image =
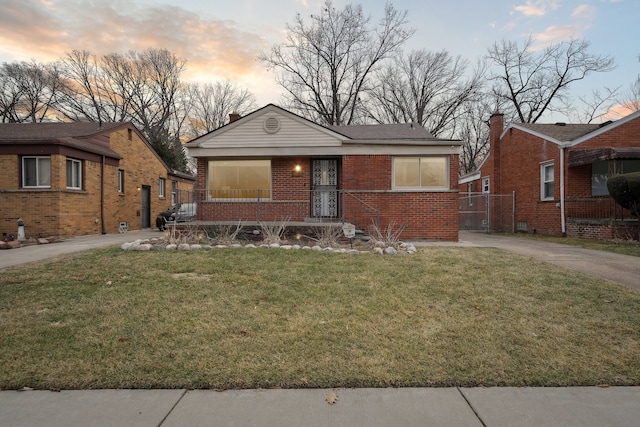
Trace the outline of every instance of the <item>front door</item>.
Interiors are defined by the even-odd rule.
[[[312,162],[312,214],[314,218],[337,218],[338,214],[338,193],[337,189],[338,175],[338,161],[335,159],[314,159]]]
[[[141,217],[142,223],[141,225],[143,229],[151,227],[150,218],[150,197],[151,187],[143,184],[142,189],[142,202]]]

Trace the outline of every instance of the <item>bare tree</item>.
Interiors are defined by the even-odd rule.
[[[113,53],[102,57],[102,69],[105,77],[104,94],[109,104],[115,107],[111,113],[132,121],[145,135],[154,148],[171,167],[180,170],[186,170],[186,158],[180,139],[180,129],[170,126],[173,119],[173,124],[184,122],[173,115],[177,112],[176,103],[183,86],[180,77],[186,63],[167,50],[157,49],[148,49],[142,52],[131,51],[127,54]]]
[[[620,96],[617,100],[619,104],[630,112],[640,111],[640,75],[638,75],[635,82],[628,87]],[[640,59],[640,55],[638,58]]]
[[[11,64],[3,63],[0,69],[0,116],[2,123],[11,122],[19,122],[21,117],[18,113],[19,106],[18,105],[21,100],[22,94],[22,88],[19,82],[15,77],[12,66]]]
[[[447,51],[433,52],[419,50],[411,52],[407,57],[399,55],[395,62],[379,72],[377,78],[379,83],[371,90],[370,95],[373,101],[368,107],[368,117],[379,123],[395,123],[416,122],[427,128],[435,136],[444,135],[451,137],[455,128],[455,122],[467,102],[478,97],[484,80],[484,67],[480,64],[469,78],[465,78],[470,64],[460,57],[452,57]]]
[[[206,122],[206,127],[215,124],[213,112],[219,110],[228,113],[234,110],[241,112],[253,107],[255,99],[252,94],[229,83],[205,86],[201,91],[194,92],[180,79],[186,62],[165,49],[148,49],[142,52],[115,53],[98,57],[86,51],[72,51],[59,61],[50,64],[28,63],[5,63],[0,66],[0,122],[40,121],[61,120],[107,122],[131,121],[141,130],[157,152],[171,168],[187,172],[188,167],[186,155],[182,141],[193,133],[192,124]],[[193,93],[201,94],[196,103],[192,97]],[[210,116],[202,116],[202,111],[206,111]]]
[[[362,6],[349,4],[339,11],[335,8],[331,0],[326,0],[319,15],[311,15],[309,24],[298,13],[292,25],[287,25],[287,40],[281,45],[274,45],[268,53],[263,53],[260,58],[270,70],[276,70],[276,80],[286,91],[284,98],[289,108],[308,118],[322,123],[336,125],[351,124],[356,120],[363,93],[371,88],[370,81],[373,72],[379,68],[384,60],[399,49],[414,31],[405,28],[407,12],[398,12],[390,3],[385,6],[383,18],[377,26],[370,24],[371,18],[363,14]]]
[[[569,86],[593,73],[614,70],[614,61],[612,57],[587,53],[590,45],[588,41],[574,39],[556,44],[539,51],[534,50],[533,39],[529,38],[520,48],[517,43],[504,40],[500,43],[495,43],[488,51],[488,57],[497,68],[495,73],[489,78],[494,82],[493,93],[507,102],[511,110],[504,112],[526,123],[536,123],[545,112],[558,111],[560,105],[571,105],[569,94]]]
[[[578,123],[591,123],[595,120],[601,119],[605,115],[607,114],[616,102],[616,96],[619,88],[611,89],[605,87],[603,91],[594,88],[589,96],[581,96],[578,98],[580,102],[577,107],[571,108],[567,105],[567,110],[571,111],[568,115],[572,120]]]
[[[124,113],[119,118],[109,114],[108,101],[108,89],[105,85],[105,80],[99,60],[87,51],[74,50],[66,55],[66,57],[59,62],[64,84],[58,94],[56,105],[59,112],[68,119],[75,121],[87,120],[102,123],[106,121],[119,121],[124,119]]]
[[[640,110],[640,78],[638,78],[635,83],[629,86],[629,87],[623,94],[619,100],[620,104],[631,112],[634,112]]]
[[[496,109],[486,102],[488,98],[483,99],[478,99],[465,103],[462,113],[458,121],[459,122],[456,137],[463,141],[462,152],[460,156],[460,174],[464,174],[476,171],[489,152],[489,117]]]
[[[241,114],[241,115],[255,108],[256,104],[255,96],[246,89],[241,88],[233,84],[230,81],[226,80],[221,82],[202,84],[204,85],[192,84],[189,88],[189,96],[191,104],[191,109],[189,117],[189,133],[193,138],[212,131],[224,125],[228,120],[228,114],[234,112]]]
[[[51,108],[53,101],[60,86],[59,69],[53,64],[44,64],[33,61],[29,62],[3,63],[0,69],[0,81],[2,85],[0,92],[0,110],[3,122],[40,122],[48,120],[50,114],[54,112]]]

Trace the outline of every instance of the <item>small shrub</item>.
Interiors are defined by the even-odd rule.
[[[173,223],[166,228],[165,235],[166,239],[169,243],[178,245],[183,243],[190,244],[208,244],[209,238],[205,230],[195,224],[189,223],[180,224],[178,229],[176,223]]]
[[[406,227],[404,225],[398,226],[392,220],[385,229],[381,230],[377,224],[373,223],[371,228],[370,239],[370,243],[375,247],[391,247],[398,249],[401,243],[400,236]]]
[[[209,226],[206,230],[208,237],[213,243],[221,245],[229,245],[238,242],[238,237],[242,231],[244,226],[241,220],[237,224],[233,225],[223,225]]]
[[[313,227],[311,231],[312,231],[313,236],[306,235],[305,237],[315,242],[322,247],[338,247],[340,242],[339,241],[343,234],[342,228],[338,226],[328,226],[326,227]]]
[[[636,173],[623,174],[611,177],[607,180],[607,187],[612,198],[622,207],[629,210],[635,217],[640,218],[640,172],[634,172]]]
[[[259,222],[259,224],[263,238],[264,243],[269,244],[279,244],[283,242],[282,238],[286,230],[289,220],[289,218],[283,218],[280,222],[276,222],[268,223]]]

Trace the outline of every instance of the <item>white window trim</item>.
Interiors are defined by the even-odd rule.
[[[41,159],[45,159],[49,160],[49,165],[50,173],[49,180],[51,181],[51,156],[23,156],[21,160],[22,164],[22,188],[51,188],[51,185],[37,185],[40,181],[40,177],[38,175],[39,168],[38,164]],[[26,173],[25,160],[29,159],[36,159],[36,185],[31,186],[26,184]]]
[[[177,197],[177,193],[178,185],[177,181],[173,180],[171,182],[172,191],[171,192],[171,202],[172,206],[176,204]]]
[[[545,183],[552,182],[554,187],[552,193],[556,194],[555,193],[555,165],[553,160],[540,163],[540,201],[550,201],[555,200],[555,196],[546,197],[545,192]],[[545,181],[546,172],[546,168],[550,166],[554,167],[553,181]]]
[[[75,159],[71,158],[67,158],[65,164],[65,171],[66,169],[66,163],[70,161],[73,165],[77,164],[78,166],[78,186],[69,186],[69,176],[66,177],[67,183],[67,189],[80,190],[82,190],[82,161],[80,160]],[[76,170],[72,167],[72,171]],[[73,178],[72,176],[72,180],[73,182]]]
[[[481,190],[483,194],[486,194],[490,193],[490,177],[483,177],[481,180]],[[485,192],[485,189],[485,180],[487,183],[487,188]]]
[[[123,194],[124,192],[124,182],[125,174],[124,170],[120,169],[118,169],[118,193]]]
[[[445,155],[446,156],[392,156],[392,190],[399,192],[426,192],[449,191],[450,187],[450,157]],[[441,158],[445,159],[445,186],[419,186],[415,187],[403,186],[396,186],[395,181],[395,159],[400,158],[428,158],[426,157],[437,158]]]
[[[159,178],[159,196],[160,198],[164,198],[165,197],[166,185],[166,180],[163,178]]]

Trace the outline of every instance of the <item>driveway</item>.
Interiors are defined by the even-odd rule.
[[[63,256],[66,254],[80,252],[97,248],[111,246],[117,246],[127,242],[131,242],[136,240],[162,236],[164,234],[157,231],[148,229],[118,234],[90,235],[70,238],[62,242],[42,245],[25,246],[17,249],[3,250],[0,257],[0,269],[36,261]]]
[[[567,245],[523,238],[490,234],[479,232],[459,231],[459,244],[463,245],[481,247],[492,247],[505,250],[540,260],[572,270],[591,275],[640,290],[640,257],[612,253],[603,251],[593,250]]]

